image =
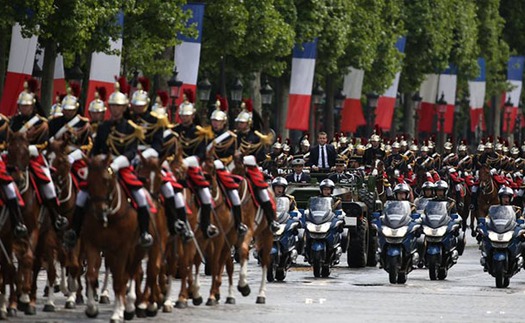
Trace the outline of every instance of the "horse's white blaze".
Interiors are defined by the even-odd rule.
[[[116,296],[115,301],[114,311],[111,317],[111,320],[114,321],[122,321],[124,317],[124,312],[123,297],[121,296]],[[126,306],[127,308],[127,303]]]
[[[267,266],[262,266],[262,275],[260,288],[258,297],[264,297],[265,299],[266,285],[266,280],[267,270],[268,270]]]
[[[245,259],[244,258],[241,262],[239,277],[239,286],[243,287],[247,285],[247,273],[248,269],[247,264],[247,260]]]
[[[50,305],[55,306],[54,301],[54,291],[53,282],[50,282],[48,279],[47,284],[48,290],[48,294],[46,302],[46,305]]]
[[[135,310],[136,293],[135,292],[135,282],[132,278],[130,281],[128,292],[126,296],[125,306],[126,310],[126,312],[134,312]]]

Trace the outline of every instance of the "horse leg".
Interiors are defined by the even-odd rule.
[[[56,308],[54,302],[55,297],[54,296],[54,287],[56,280],[57,274],[53,254],[54,254],[53,250],[46,251],[47,264],[48,264],[46,272],[47,272],[47,284],[49,291],[46,302],[43,309],[44,312],[54,312]],[[37,276],[35,276],[35,289],[34,294],[36,298],[36,282]]]
[[[266,294],[265,296],[266,290],[266,285],[267,281],[266,280],[268,267],[270,263],[270,253],[273,241],[273,236],[271,232],[269,232],[269,228],[266,228],[260,235],[264,234],[264,236],[259,237],[259,247],[260,245],[259,252],[259,256],[261,260],[261,264],[262,274],[260,287],[258,296],[256,302],[258,304],[265,304]]]
[[[194,264],[195,269],[195,273],[193,282],[191,285],[191,292],[194,306],[198,306],[202,304],[203,300],[202,296],[200,294],[200,280],[199,275],[200,261],[199,261]]]
[[[245,297],[249,295],[251,291],[247,281],[248,264],[249,250],[252,237],[253,233],[253,229],[250,229],[245,236],[243,243],[239,249],[240,269],[239,276],[239,280],[237,288],[240,293]]]
[[[87,263],[86,274],[87,296],[86,308],[85,313],[87,317],[92,318],[96,318],[99,312],[97,303],[95,302],[96,286],[98,277],[99,267],[97,264],[100,256],[97,250],[89,244],[85,243],[85,248]]]
[[[158,282],[160,281],[159,277],[161,269],[161,252],[159,244],[155,244],[156,247],[153,247],[150,252],[148,260],[147,275],[146,283],[144,293],[142,296],[144,301],[147,301],[147,308],[146,315],[149,317],[153,317],[157,315],[158,309],[157,305],[157,301],[160,301],[160,287]]]
[[[235,304],[236,302],[234,292],[234,283],[233,279],[234,267],[233,259],[231,256],[230,250],[225,251],[230,255],[226,258],[226,264],[225,264],[228,277],[228,295],[226,299],[226,304]]]
[[[106,263],[105,261],[105,269],[103,282],[99,299],[99,303],[102,304],[108,304],[110,303],[108,286],[109,282],[109,276],[110,272]],[[101,264],[101,259],[100,262]]]
[[[220,276],[221,266],[221,253],[224,243],[223,237],[219,237],[215,239],[212,249],[216,252],[206,255],[207,263],[210,268],[211,274],[211,281],[210,294],[206,304],[208,306],[218,305],[217,295],[220,293],[219,288],[218,281]]]
[[[7,301],[5,291],[5,286],[2,282],[2,288],[1,286],[2,291],[0,293],[0,320],[7,320],[8,316],[7,309]]]
[[[191,288],[195,287],[190,285],[191,277],[191,268],[192,260],[195,256],[194,249],[192,246],[185,246],[182,241],[178,240],[178,253],[179,255],[177,271],[178,271],[180,277],[181,285],[179,293],[178,298],[175,305],[178,308],[185,308],[188,306],[188,302],[189,294],[188,288],[189,284]],[[196,305],[200,305],[202,302],[202,297],[200,303],[194,299],[193,303]]]

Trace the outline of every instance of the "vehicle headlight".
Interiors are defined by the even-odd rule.
[[[447,230],[447,226],[442,226],[438,228],[433,228],[426,226],[423,227],[423,232],[426,236],[439,237],[443,236],[446,232]]]
[[[512,239],[513,235],[513,233],[515,232],[511,231],[501,234],[497,233],[493,231],[488,231],[488,236],[491,241],[498,242],[508,242]]]
[[[330,229],[331,223],[329,222],[324,223],[319,225],[311,223],[312,222],[307,222],[306,227],[309,232],[318,233],[326,233]]]
[[[382,232],[385,237],[401,237],[405,236],[408,231],[408,227],[406,226],[396,229],[388,228],[390,227],[383,226],[382,228]]]

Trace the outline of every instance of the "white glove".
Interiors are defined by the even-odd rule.
[[[490,174],[493,175],[497,174],[497,170],[494,168],[490,170]]]
[[[158,158],[159,154],[158,153],[155,149],[151,148],[147,148],[142,152],[142,156],[146,159],[150,158],[151,157]]]
[[[121,155],[114,159],[110,166],[112,170],[116,173],[117,172],[121,169],[130,166],[130,163],[127,157],[123,155]]]
[[[75,150],[69,154],[68,155],[68,160],[71,166],[75,161],[82,159],[83,158],[83,154],[81,150],[79,149],[77,149]]]
[[[29,153],[31,157],[35,157],[39,156],[38,148],[34,145],[29,145]]]
[[[377,169],[373,169],[371,176],[372,175],[373,176],[377,176],[378,174],[378,170]]]

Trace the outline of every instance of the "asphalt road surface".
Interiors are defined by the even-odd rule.
[[[451,268],[446,281],[429,281],[427,269],[417,269],[409,274],[407,283],[403,285],[390,285],[386,271],[378,268],[351,269],[346,267],[346,255],[342,260],[341,264],[336,267],[329,278],[314,278],[311,268],[306,266],[301,255],[298,260],[298,265],[289,272],[284,282],[267,284],[266,304],[262,305],[255,303],[261,277],[260,270],[254,260],[250,261],[248,274],[252,294],[245,298],[236,291],[236,305],[225,305],[224,300],[227,293],[227,286],[223,286],[221,290],[222,297],[220,305],[210,307],[205,305],[195,306],[191,304],[185,309],[176,309],[170,314],[159,313],[155,318],[140,319],[134,318],[134,322],[299,322],[423,322],[449,322],[453,321],[472,322],[523,322],[525,314],[522,307],[525,301],[525,275],[522,271],[512,278],[507,289],[496,289],[494,278],[483,271],[479,263],[480,253],[475,240],[468,237],[467,247],[456,265]],[[96,319],[88,319],[84,313],[84,306],[80,305],[74,310],[64,310],[65,297],[57,292],[56,297],[57,312],[51,313],[42,313],[43,299],[39,298],[36,316],[25,316],[21,313],[11,321],[33,322],[108,322],[112,312],[112,305],[100,305],[100,313]],[[202,292],[205,303],[209,286],[209,277],[202,275]],[[37,295],[41,296],[45,281],[43,272],[39,278],[39,291]],[[174,298],[178,292],[178,283],[176,282],[172,291]],[[238,278],[238,265],[236,265],[235,286]]]

